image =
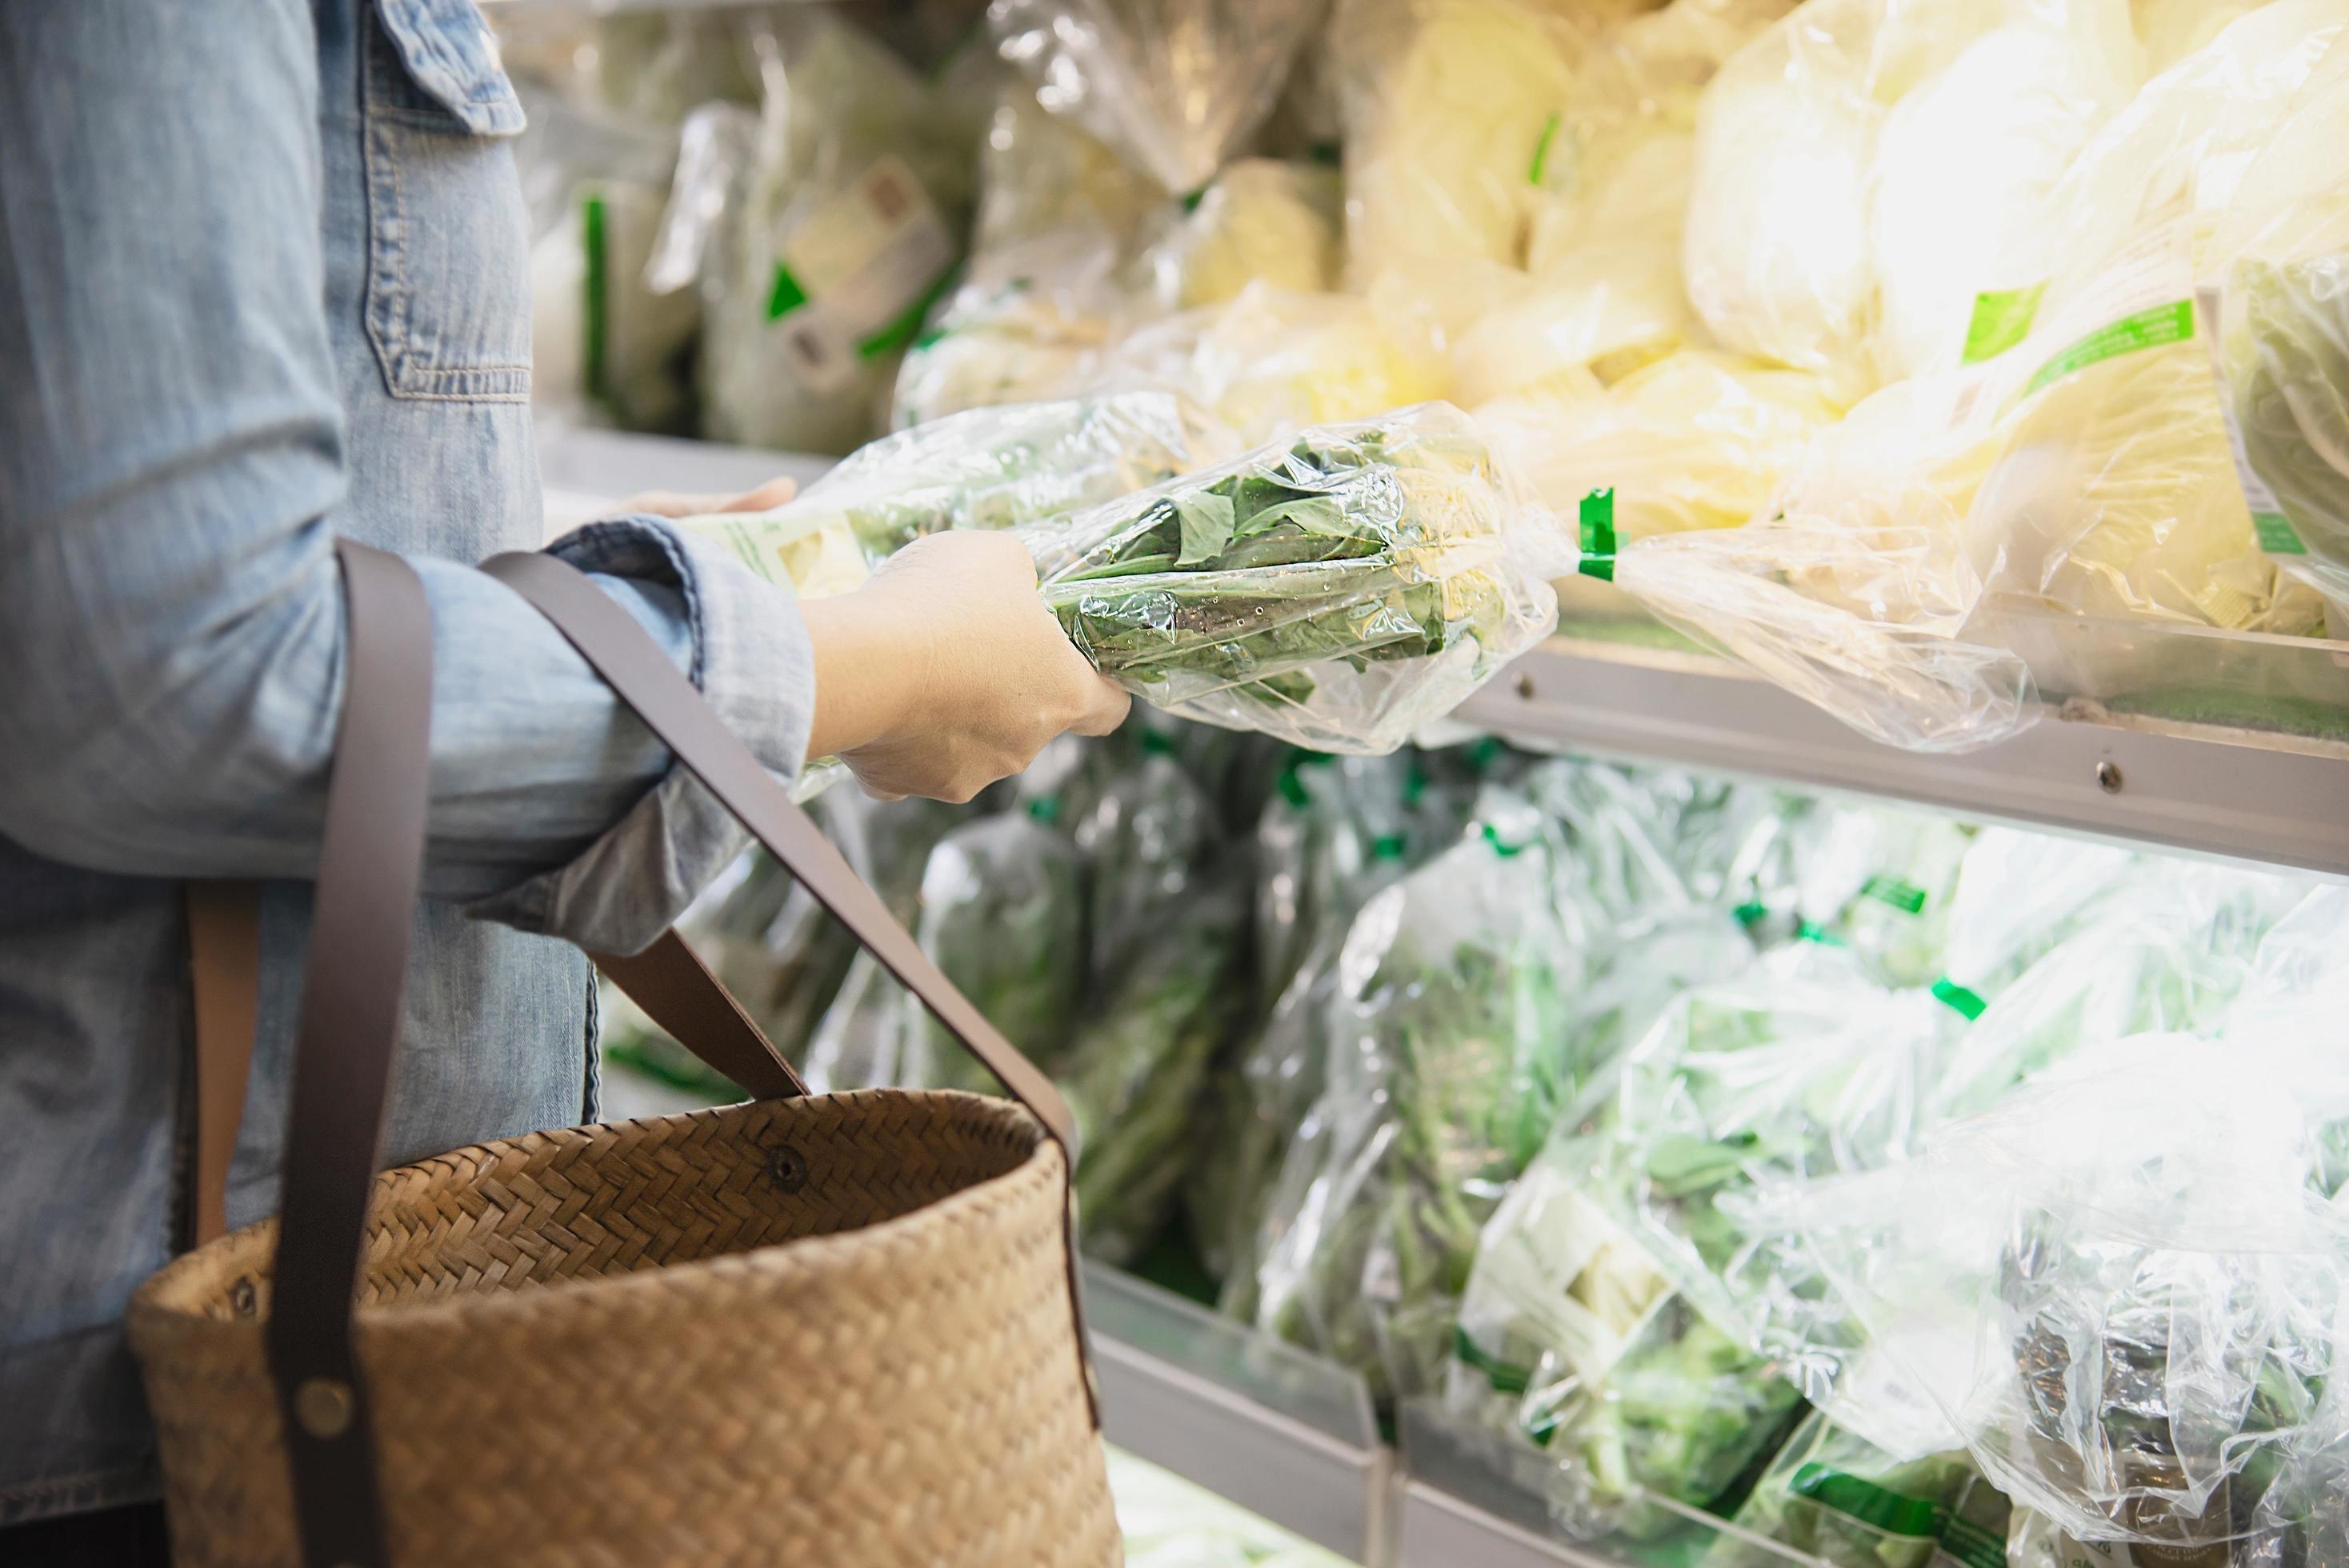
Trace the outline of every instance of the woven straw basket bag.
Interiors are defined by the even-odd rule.
[[[1121,1560],[1076,1301],[1065,1103],[962,999],[624,611],[549,557],[502,557],[487,567],[544,612],[686,764],[1013,1092],[1019,1104],[955,1093],[885,1090],[814,1097],[672,933],[639,957],[598,962],[671,1033],[760,1098],[725,1109],[506,1139],[377,1174],[374,1166],[424,839],[430,633],[420,584],[401,562],[347,542],[340,548],[351,618],[349,685],[330,794],[296,1051],[281,1220],[216,1234],[252,1029],[251,907],[219,891],[191,893],[199,1024],[195,1196],[199,1230],[216,1233],[142,1285],[129,1315],[160,1438],[175,1561],[185,1568],[429,1568],[469,1564],[1061,1565],[1092,1568]]]

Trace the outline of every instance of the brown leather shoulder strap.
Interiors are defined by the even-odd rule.
[[[672,927],[642,954],[626,956],[595,954],[595,962],[654,1022],[708,1065],[758,1099],[792,1098],[809,1093],[804,1080]]]
[[[366,1387],[352,1346],[352,1308],[400,1016],[400,1002],[421,874],[428,804],[431,696],[431,619],[421,581],[402,559],[344,540],[338,545],[348,611],[345,689],[328,793],[296,1037],[273,1304],[264,1336],[288,1448],[299,1533],[306,1563],[381,1568],[387,1563]]]
[[[1074,1119],[1057,1087],[1012,1047],[940,971],[805,813],[726,727],[687,679],[626,612],[574,569],[546,554],[510,553],[492,558],[482,567],[545,614],[616,692],[818,901],[1047,1127],[1075,1161]]]
[[[250,882],[201,882],[185,885],[184,903],[189,929],[194,1041],[194,1088],[187,1194],[187,1243],[197,1246],[226,1233],[225,1193],[245,1097],[257,1013],[259,948],[257,888]]]

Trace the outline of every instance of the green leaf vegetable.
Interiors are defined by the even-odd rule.
[[[1443,405],[1426,405],[1361,424],[1309,429],[1288,448],[1267,448],[1237,461],[1027,531],[1042,572],[1044,595],[1071,637],[1097,666],[1160,707],[1230,727],[1260,729],[1320,750],[1391,751],[1416,727],[1444,714],[1555,624],[1555,603],[1541,560],[1547,521],[1501,473],[1464,416]]]
[[[925,952],[991,1023],[1041,1070],[1055,1071],[1073,1029],[1086,975],[1082,865],[1067,836],[1030,813],[1013,812],[979,819],[948,833],[931,853],[922,881],[918,937]],[[918,1021],[916,1079],[932,1087],[988,1091],[998,1087],[990,1075],[924,1012]],[[919,1010],[910,995],[904,1006]]]
[[[1195,1150],[1201,1094],[1237,1010],[1245,900],[1229,881],[1195,890],[1174,908],[1088,1009],[1058,1077],[1077,1119],[1081,1151],[1075,1177],[1081,1233],[1086,1251],[1113,1263],[1131,1263],[1164,1228]]]
[[[1576,977],[1575,954],[1555,922],[1546,848],[1506,832],[1522,830],[1531,810],[1496,797],[1479,814],[1492,832],[1470,838],[1369,901],[1349,931],[1329,1012],[1331,1057],[1327,1085],[1288,1156],[1268,1215],[1256,1315],[1261,1326],[1362,1371],[1381,1396],[1404,1397],[1432,1388],[1448,1353],[1453,1320],[1482,1229],[1509,1182],[1530,1159],[1573,1080],[1560,1045],[1565,1001]]]
[[[1966,1568],[2005,1568],[2010,1505],[1961,1450],[1900,1461],[1814,1412],[1790,1439],[1733,1518],[1740,1530],[1840,1568],[1929,1568],[1940,1554]],[[1782,1568],[1785,1558],[1726,1533],[1717,1538],[1701,1568]]]

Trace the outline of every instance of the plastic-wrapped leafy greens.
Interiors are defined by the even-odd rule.
[[[871,442],[838,464],[786,505],[763,513],[710,515],[688,520],[689,528],[726,542],[754,571],[808,588],[813,565],[854,554],[873,565],[916,538],[950,529],[1004,529],[1124,496],[1226,455],[1231,442],[1204,415],[1177,397],[1161,393],[1133,394],[968,411]]]
[[[1176,716],[1271,734],[1314,749],[1362,753],[1392,750],[1419,727],[1445,714],[1556,624],[1550,578],[1564,545],[1547,516],[1494,459],[1464,414],[1431,404],[1361,424],[1309,429],[1295,441],[1023,532],[1038,560],[1045,597],[1081,651],[1128,689]]]
[[[1806,1243],[1857,1318],[1956,1429],[1991,1481],[2077,1540],[2133,1542],[2197,1556],[2248,1532],[2275,1483],[2339,1437],[2322,1409],[2324,1387],[2339,1376],[2349,1284],[2349,1219],[2312,1190],[2322,1122],[2349,1105],[2349,1073],[2310,1036],[2239,1041],[2222,1051],[2192,1037],[2145,1035],[2090,1048],[1986,1113],[1940,1129],[1911,1162],[1816,1194]]]
[[[1088,870],[1087,937],[1091,972],[1102,985],[1113,984],[1120,970],[1154,944],[1156,928],[1192,892],[1194,881],[1216,838],[1218,826],[1214,803],[1171,754],[1159,745],[1144,743],[1138,757],[1102,789],[1073,827],[1074,841]]]
[[[1109,1478],[1128,1568],[1350,1568],[1342,1560],[1283,1531],[1223,1498],[1111,1447],[1107,1451]]]
[[[1087,972],[1082,867],[1069,837],[1027,810],[980,818],[948,833],[932,851],[921,882],[921,914],[916,932],[924,950],[990,1022],[1045,1072],[1055,1071],[1066,1054]],[[932,1087],[985,1088],[994,1080],[923,1012],[909,1078]],[[918,1012],[920,1005],[905,995],[903,1006]]]
[[[1838,1568],[1929,1568],[1941,1556],[1967,1568],[2005,1568],[2010,1506],[1961,1450],[1901,1461],[1814,1413],[1785,1445],[1733,1518],[1738,1529]],[[1703,1558],[1703,1568],[1779,1568],[1785,1559],[1736,1536],[1722,1534]]]
[[[1243,1318],[1253,1316],[1256,1249],[1265,1208],[1298,1130],[1324,1088],[1330,1001],[1338,985],[1337,957],[1361,905],[1456,837],[1459,823],[1423,783],[1416,755],[1354,758],[1298,752],[1281,768],[1276,796],[1264,809],[1255,836],[1257,890],[1254,928],[1261,1026],[1215,1088],[1210,1157],[1200,1160],[1185,1195],[1192,1233],[1208,1270],[1226,1284],[1226,1311]]]
[[[1795,874],[1800,914],[1811,929],[1830,933],[1863,956],[1874,975],[1892,987],[1927,985],[1947,971],[1946,943],[1964,861],[1973,844],[1971,830],[1937,813],[1871,805],[1826,803],[1808,816]]]
[[[1589,1065],[1566,1059],[1560,1027],[1578,965],[1552,905],[1552,865],[1537,815],[1523,799],[1492,791],[1479,804],[1481,830],[1371,899],[1355,919],[1338,959],[1326,1086],[1287,1159],[1263,1233],[1257,1321],[1267,1329],[1362,1371],[1380,1395],[1400,1398],[1433,1388],[1447,1353],[1454,1315],[1483,1225]]]
[[[1044,108],[1079,121],[1174,193],[1190,192],[1205,184],[1270,112],[1296,55],[1321,12],[1320,0],[993,0],[988,15],[1003,56],[1028,74]]]
[[[1205,875],[1185,879],[1181,897],[1159,905],[1156,917],[1088,1006],[1057,1075],[1078,1121],[1081,1151],[1075,1176],[1081,1232],[1086,1251],[1114,1263],[1129,1263],[1154,1240],[1166,1222],[1198,1147],[1197,1120],[1208,1072],[1244,1006],[1243,959],[1247,899],[1236,878]]]
[[[767,91],[756,155],[748,170],[723,170],[729,193],[714,203],[724,215],[701,258],[707,303],[703,345],[704,406],[709,432],[720,439],[792,451],[848,452],[880,425],[900,352],[918,329],[928,299],[956,261],[968,192],[968,158],[951,137],[951,116],[930,89],[884,46],[844,20],[819,12],[794,10],[779,15],[764,60]]]
[[[1452,1412],[1520,1437],[1547,1455],[1543,1484],[1555,1522],[1578,1539],[1613,1534],[1651,1541],[1674,1532],[1683,1521],[1665,1501],[1699,1509],[1715,1501],[1775,1439],[1800,1398],[1767,1364],[1689,1308],[1640,1243],[1587,1195],[1579,1152],[1570,1138],[1553,1141],[1512,1189],[1487,1227],[1462,1304],[1444,1397]]]

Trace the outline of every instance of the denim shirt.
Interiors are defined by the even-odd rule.
[[[429,841],[384,1157],[391,1162],[595,1114],[592,974],[577,946],[629,951],[653,937],[742,841],[720,810],[532,609],[471,563],[543,535],[531,423],[526,220],[508,145],[523,117],[472,0],[254,0],[233,6],[149,0],[0,4],[0,1525],[155,1496],[153,1439],[119,1320],[131,1290],[171,1255],[181,1202],[191,1028],[181,878],[263,880],[261,1021],[228,1202],[233,1225],[274,1209],[286,1074],[346,635],[332,539],[338,533],[405,553],[426,582],[436,634]],[[801,764],[813,698],[807,634],[790,598],[649,518],[597,523],[558,549],[652,631],[771,770]]]

